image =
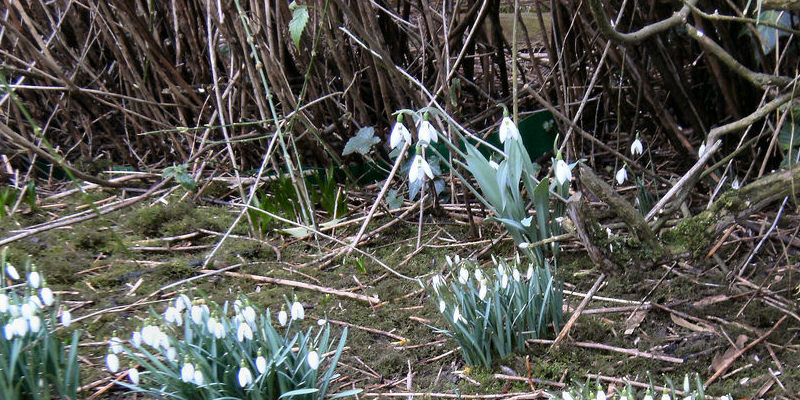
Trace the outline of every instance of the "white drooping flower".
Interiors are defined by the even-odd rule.
[[[304,319],[305,314],[304,313],[304,309],[301,303],[297,301],[296,301],[292,304],[291,309],[291,319],[294,320],[300,320]]]
[[[12,340],[15,334],[14,328],[12,324],[8,323],[3,327],[3,331],[5,339],[10,341],[11,340]]]
[[[267,363],[266,359],[265,359],[262,354],[260,349],[258,353],[255,364],[256,364],[256,368],[259,374],[263,374],[266,372],[267,368]]]
[[[433,126],[427,119],[427,114],[420,121],[417,128],[418,138],[418,142],[422,145],[427,145],[431,142],[438,142],[438,135],[436,130]]]
[[[392,131],[390,135],[390,147],[393,149],[397,147],[402,141],[411,144],[411,137],[410,133],[403,123],[402,120],[404,115],[399,114],[396,122],[393,127]]]
[[[8,312],[10,303],[9,299],[7,295],[3,293],[0,293],[0,313],[4,313]]]
[[[666,389],[662,392],[661,400],[672,400],[670,395],[668,393]]]
[[[494,170],[498,170],[499,168],[499,164],[493,160],[490,160],[489,162],[489,166],[493,168]]]
[[[307,362],[310,368],[314,370],[316,370],[318,367],[320,363],[320,359],[318,354],[317,351],[313,350],[308,353],[307,358]]]
[[[176,298],[175,303],[175,308],[179,311],[181,312],[191,307],[192,306],[192,302],[191,301],[187,295],[183,293],[182,293]]]
[[[438,295],[439,292],[439,288],[445,284],[444,278],[441,275],[437,274],[432,278],[432,286],[434,290]]]
[[[318,319],[317,321],[317,325],[320,326],[324,326],[327,322],[327,320],[325,319]]]
[[[140,347],[142,342],[142,336],[141,331],[134,331],[131,336],[131,341],[136,347]],[[63,319],[63,314],[62,317]]]
[[[515,267],[514,267],[512,271],[512,276],[514,280],[514,281],[519,282],[521,278],[519,270]]]
[[[61,323],[63,327],[69,327],[72,321],[71,312],[67,309],[65,307],[61,313]]]
[[[627,171],[625,167],[624,166],[618,170],[615,176],[616,180],[619,185],[623,184],[627,178]]]
[[[479,282],[483,280],[483,276],[482,271],[478,268],[476,268],[474,274],[476,281],[480,281]]]
[[[557,181],[559,185],[563,185],[565,182],[569,182],[572,178],[572,174],[570,169],[567,163],[562,159],[558,159],[555,166],[555,176]]]
[[[199,305],[196,304],[191,307],[190,313],[192,321],[196,324],[200,324],[202,323],[203,313],[203,308]]]
[[[526,279],[530,280],[532,278],[534,270],[532,265],[529,265],[527,270],[526,273]]]
[[[606,395],[605,391],[602,390],[602,388],[598,388],[595,398],[597,399],[595,400],[606,400]]]
[[[200,386],[204,385],[204,376],[199,368],[195,368],[192,381],[195,385]]]
[[[459,271],[459,275],[458,279],[459,281],[462,285],[466,285],[468,283],[469,279],[469,273],[466,268],[462,267],[461,267]]]
[[[186,383],[190,382],[194,378],[194,374],[195,370],[193,365],[188,358],[184,360],[184,363],[181,369],[181,380]]]
[[[26,335],[28,331],[29,325],[26,319],[22,317],[19,317],[14,319],[11,323],[13,327],[15,335],[22,337]]]
[[[23,318],[28,319],[33,316],[33,314],[36,308],[32,303],[28,302],[27,302],[23,304],[22,304],[20,308],[21,314]]]
[[[183,321],[182,316],[180,312],[176,307],[170,306],[165,311],[164,318],[166,322],[174,324],[178,326],[182,326]]]
[[[412,161],[409,171],[409,179],[410,183],[414,183],[423,180],[423,176],[427,176],[429,179],[433,179],[433,174],[431,169],[428,163],[423,156],[417,153]]]
[[[446,309],[446,305],[445,301],[440,299],[439,302],[439,309],[440,313],[444,313],[445,309]]]
[[[643,154],[643,147],[642,143],[638,137],[637,137],[632,144],[630,150],[631,153],[634,157],[640,154]]]
[[[109,346],[109,351],[115,354],[120,354],[123,350],[122,346],[122,342],[119,337],[115,336],[114,336],[110,338],[108,342]]]
[[[157,326],[148,323],[148,324],[143,327],[141,331],[141,340],[147,345],[151,347],[157,347],[159,338],[160,330]]]
[[[33,288],[37,288],[40,286],[41,282],[41,276],[38,271],[34,270],[29,273],[28,278],[28,284]]]
[[[169,361],[174,362],[177,360],[177,350],[173,347],[167,347],[166,350],[166,356]]]
[[[517,127],[509,116],[504,116],[501,123],[499,130],[499,138],[502,144],[509,139],[519,140],[521,136]]]
[[[45,305],[49,307],[50,305],[51,307],[54,302],[54,298],[52,290],[48,287],[47,286],[43,286],[40,291],[40,295],[41,299],[44,304]]]
[[[734,179],[731,186],[734,190],[737,190],[741,188],[741,184],[739,180],[738,179]]]
[[[238,373],[238,382],[243,388],[249,385],[253,382],[253,376],[249,368],[245,364],[243,360]]]
[[[42,322],[40,317],[36,315],[33,315],[28,321],[30,329],[31,332],[36,333],[40,330]]]
[[[253,332],[249,324],[245,323],[241,323],[238,328],[237,331],[237,338],[239,342],[243,342],[245,339],[248,340],[252,340],[253,338]]]
[[[567,391],[563,391],[562,394],[562,400],[574,400],[573,396],[568,392]]]
[[[706,145],[704,141],[700,146],[698,152],[698,157],[702,157],[704,154],[706,149]]]
[[[504,271],[502,271],[501,276],[501,280],[500,278],[501,283],[501,287],[502,289],[506,289],[508,285],[508,276],[506,272]]]
[[[651,392],[648,388],[646,392],[646,393],[642,400],[654,400],[654,397],[653,397]]]
[[[129,379],[134,385],[138,385],[140,381],[138,369],[134,368],[130,368],[128,371],[128,375]]]
[[[7,268],[6,269],[8,277],[12,280],[19,280],[20,278],[19,274],[16,268],[11,264],[7,264]]]
[[[479,298],[482,300],[484,300],[486,296],[487,292],[487,289],[486,280],[482,280],[480,283],[479,294]]]
[[[119,360],[117,355],[113,353],[109,353],[106,357],[106,365],[108,369],[111,373],[116,373],[119,369]]]
[[[248,304],[242,311],[242,317],[243,315],[245,321],[249,324],[254,324],[255,322],[256,317],[256,313],[253,307]]]
[[[286,312],[283,308],[279,311],[278,316],[278,321],[281,327],[282,326],[286,326],[288,317]]]

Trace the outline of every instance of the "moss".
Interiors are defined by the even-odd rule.
[[[706,211],[694,217],[681,220],[674,228],[663,233],[661,237],[665,242],[674,247],[680,252],[688,251],[697,256],[701,255],[703,251],[708,250],[709,242],[712,236],[712,231],[715,221],[715,217],[711,212]]]

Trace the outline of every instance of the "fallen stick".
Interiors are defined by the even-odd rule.
[[[409,340],[399,335],[394,334],[389,332],[383,331],[373,328],[366,327],[352,324],[347,322],[335,320],[327,319],[327,322],[334,324],[350,327],[381,335],[385,336],[401,341],[406,341]]]
[[[224,275],[234,277],[250,279],[256,281],[270,283],[307,289],[339,296],[351,298],[356,300],[368,302],[371,304],[376,304],[380,303],[380,299],[377,297],[372,297],[321,286],[291,280],[248,274],[233,272],[224,272]],[[206,274],[216,272],[213,270],[202,270],[199,272]]]
[[[611,351],[630,355],[638,357],[647,358],[664,361],[681,364],[685,361],[681,358],[653,354],[632,349],[621,348],[597,343],[585,342],[574,342],[570,343],[579,347],[590,348]],[[526,343],[548,344],[552,344],[554,340],[534,339],[528,339]]]

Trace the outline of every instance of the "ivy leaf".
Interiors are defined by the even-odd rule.
[[[374,136],[374,127],[370,126],[360,128],[356,135],[350,138],[346,144],[342,154],[344,156],[357,152],[363,155],[367,155],[373,145],[381,141]]]
[[[186,163],[181,165],[172,166],[164,169],[162,175],[164,179],[172,178],[183,187],[187,190],[191,191],[195,191],[197,188],[197,184],[189,172]]]
[[[309,20],[309,15],[307,6],[298,6],[294,3],[292,4],[294,5],[292,18],[289,23],[289,29],[290,35],[297,49],[299,50],[299,46],[302,34]]]

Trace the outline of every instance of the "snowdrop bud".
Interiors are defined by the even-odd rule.
[[[627,178],[627,171],[625,167],[624,166],[619,170],[617,171],[616,175],[616,179],[617,183],[621,185],[623,183],[624,183]]]
[[[199,305],[193,305],[190,312],[192,321],[196,324],[201,324],[202,322],[203,312],[203,308]]]
[[[204,385],[204,376],[199,368],[196,367],[193,375],[193,379],[192,381],[195,385],[200,386]]]
[[[193,365],[192,365],[187,356],[184,360],[184,363],[181,369],[181,380],[186,383],[190,382],[194,378],[194,374],[195,370]]]
[[[639,154],[643,154],[643,147],[642,143],[638,137],[637,137],[633,143],[632,144],[630,149],[632,156],[636,156]]]
[[[48,287],[44,285],[40,291],[40,295],[41,299],[44,304],[45,305],[49,307],[50,305],[51,307],[54,302],[54,298],[52,290]]]
[[[476,281],[480,281],[479,282],[483,280],[483,275],[481,270],[477,268],[476,267],[474,274]]]
[[[249,305],[248,305],[243,309],[242,314],[245,320],[248,324],[253,324],[255,323],[256,315],[254,308]]]
[[[251,372],[246,365],[244,360],[242,360],[238,374],[238,382],[243,388],[249,385],[253,382],[253,377]]]
[[[499,168],[499,164],[493,160],[490,160],[489,162],[489,166],[493,168],[494,170],[498,170]]]
[[[319,367],[320,359],[318,353],[314,350],[313,350],[309,352],[307,356],[307,360],[308,364],[311,369],[315,370]]]
[[[285,326],[287,323],[287,314],[285,310],[283,309],[283,305],[282,308],[279,312],[278,315],[278,321],[280,325],[281,326]]]
[[[12,280],[19,280],[20,278],[19,274],[16,268],[11,264],[7,264],[7,268],[6,269],[8,277]]]
[[[482,280],[480,283],[479,294],[479,298],[482,300],[484,300],[486,296],[487,292],[486,280]]]
[[[138,369],[134,368],[130,368],[128,371],[128,375],[129,379],[134,385],[138,385],[140,381]]]
[[[469,273],[466,268],[462,267],[461,267],[459,271],[459,276],[458,280],[462,285],[466,285],[468,283],[469,279]]]
[[[40,330],[41,326],[41,320],[39,316],[33,315],[28,321],[30,327],[30,331],[34,333],[36,333]]]
[[[71,314],[69,310],[65,308],[64,308],[62,312],[61,313],[61,323],[63,327],[69,327],[72,321]]]
[[[702,157],[704,154],[706,149],[706,145],[704,141],[700,146],[698,152],[698,157]]]
[[[534,270],[532,265],[529,265],[527,270],[526,273],[526,279],[530,280],[532,278]]]
[[[439,309],[440,313],[444,313],[445,309],[446,309],[446,305],[445,301],[440,299],[439,302]]]
[[[28,284],[33,288],[37,288],[40,286],[41,282],[41,276],[34,266],[34,269],[29,273],[28,278]]]
[[[324,326],[327,322],[327,320],[325,319],[318,319],[317,321],[317,325],[320,326]]]
[[[266,372],[267,368],[267,364],[266,359],[263,357],[261,349],[258,350],[258,355],[256,359],[256,368],[259,374],[263,374]]]
[[[567,163],[562,159],[558,159],[556,163],[555,170],[555,176],[557,181],[560,186],[567,182],[571,181],[572,177],[571,171]]]
[[[513,268],[512,272],[512,276],[515,281],[519,282],[521,278],[519,270],[517,268]]]
[[[119,369],[119,360],[116,354],[112,353],[108,353],[106,357],[106,365],[108,369],[111,373],[116,373]]]
[[[462,317],[459,309],[458,306],[456,306],[453,313],[453,322],[458,324],[459,320],[464,320],[464,318]]]
[[[506,289],[508,285],[508,275],[507,275],[504,270],[501,275],[501,287],[502,289]]]
[[[291,309],[291,319],[294,320],[300,320],[304,319],[305,314],[304,313],[304,309],[301,303],[297,301],[296,301],[292,304]]]

